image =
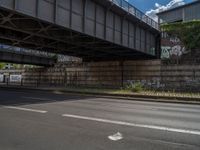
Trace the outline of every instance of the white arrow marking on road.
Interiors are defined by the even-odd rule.
[[[119,132],[113,135],[108,136],[109,139],[113,141],[117,141],[123,139],[123,135]]]
[[[79,119],[95,121],[100,122],[114,124],[126,126],[136,127],[145,128],[153,129],[157,130],[161,130],[165,131],[181,133],[188,134],[199,135],[200,137],[200,131],[196,130],[179,129],[175,128],[160,126],[153,125],[149,125],[133,123],[125,122],[121,121],[107,120],[109,119],[96,118],[83,116],[67,114],[64,114],[61,116],[66,117]]]
[[[41,113],[47,113],[47,111],[40,110],[32,109],[24,108],[20,107],[8,106],[4,106],[4,108],[10,109],[14,109],[18,110],[27,111]]]

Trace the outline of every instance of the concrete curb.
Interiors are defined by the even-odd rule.
[[[178,97],[160,96],[143,95],[133,94],[113,94],[101,93],[89,92],[85,92],[69,90],[62,89],[58,88],[59,89],[43,88],[26,87],[14,86],[0,86],[0,89],[18,89],[29,90],[33,90],[53,92],[58,92],[65,93],[76,94],[92,96],[106,98],[116,99],[131,100],[138,101],[155,102],[171,103],[186,104],[193,104],[200,105],[200,98],[188,98]]]
[[[184,98],[186,99],[181,99],[181,97],[171,98],[173,97],[165,97],[157,96],[159,97],[153,96],[137,95],[130,95],[116,94],[96,93],[84,92],[68,91],[62,91],[62,90],[59,92],[68,93],[73,93],[77,94],[92,95],[98,97],[106,98],[117,99],[132,100],[137,101],[154,102],[172,103],[189,104],[195,104],[200,105],[200,98],[193,98],[189,99],[188,97],[188,99]]]

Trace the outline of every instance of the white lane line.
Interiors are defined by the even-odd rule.
[[[41,113],[47,113],[47,111],[40,110],[32,109],[24,108],[20,107],[8,106],[4,106],[4,108],[11,109],[19,110],[26,111],[34,112]]]
[[[196,130],[190,130],[174,128],[161,126],[151,125],[140,124],[125,122],[121,121],[107,120],[109,119],[96,118],[84,116],[74,115],[68,114],[64,114],[61,116],[66,117],[79,119],[88,120],[99,122],[114,124],[126,126],[137,127],[143,128],[147,128],[151,129],[167,131],[181,133],[187,134],[200,135],[200,131]]]

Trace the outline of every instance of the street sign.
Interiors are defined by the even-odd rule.
[[[21,82],[22,79],[22,75],[10,75],[10,82]]]
[[[5,76],[9,76],[9,73],[4,73]]]
[[[4,82],[4,75],[2,74],[0,74],[0,82]]]

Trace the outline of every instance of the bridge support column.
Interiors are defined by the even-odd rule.
[[[161,55],[161,36],[159,33],[156,37],[156,44],[155,42],[156,45],[155,50],[157,59],[160,59]]]

